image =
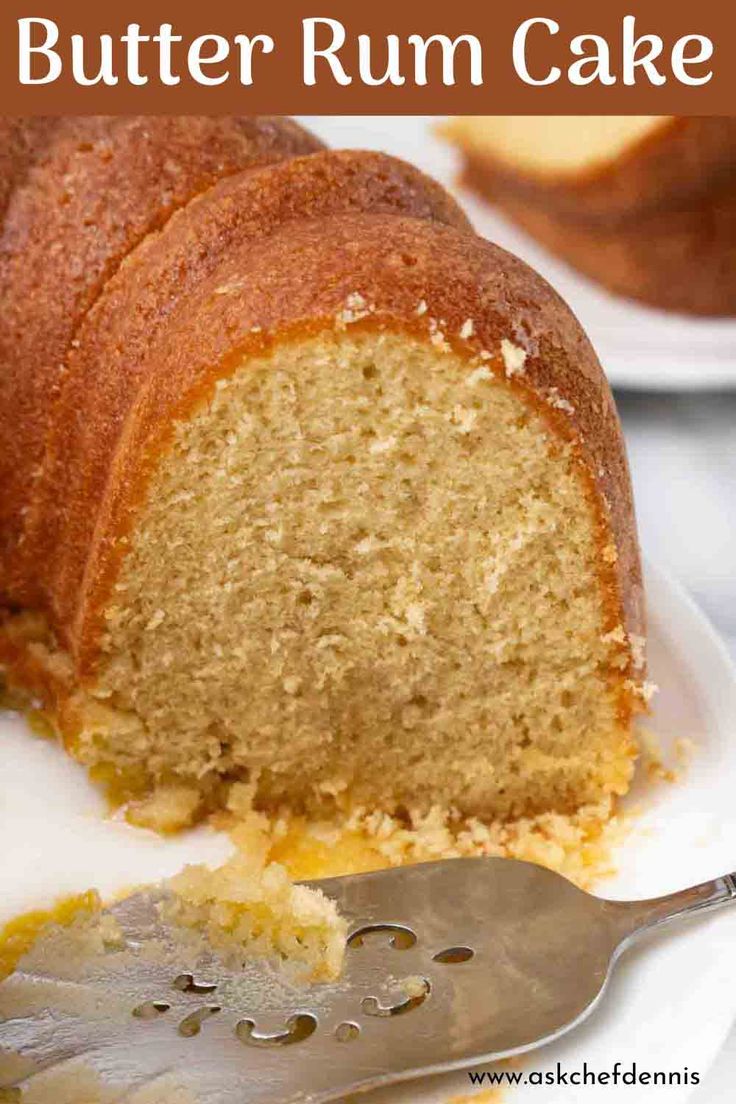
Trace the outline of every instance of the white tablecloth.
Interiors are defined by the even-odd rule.
[[[665,566],[684,583],[720,631],[736,661],[736,395],[647,395],[628,392],[616,395],[628,443],[642,544],[650,558]],[[691,1104],[733,1104],[736,1100],[736,1027],[717,1061],[693,1095]]]
[[[619,392],[616,396],[628,444],[642,545],[650,558],[666,567],[688,588],[722,634],[736,659],[736,393],[666,395]]]

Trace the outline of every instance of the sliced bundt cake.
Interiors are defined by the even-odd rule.
[[[611,290],[654,306],[696,314],[728,315],[736,313],[736,271],[731,259],[736,235],[736,202],[733,197],[736,170],[736,120],[731,117],[615,116],[529,117],[475,117],[454,119],[444,127],[446,135],[463,150],[465,183],[486,197],[552,251]]]
[[[634,753],[631,729],[641,678],[642,593],[629,476],[615,408],[594,352],[574,317],[552,289],[523,263],[472,234],[452,199],[413,168],[376,154],[321,152],[250,170],[217,184],[183,208],[130,253],[79,322],[66,354],[63,388],[51,415],[42,468],[24,505],[24,539],[14,603],[26,610],[6,617],[0,648],[9,676],[42,695],[76,756],[135,785],[182,784],[215,802],[223,780],[249,778],[261,803],[311,809],[339,801],[393,810],[442,804],[487,817],[572,808],[627,789]]]

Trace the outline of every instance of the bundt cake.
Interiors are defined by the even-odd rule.
[[[157,786],[187,786],[203,807],[218,801],[224,782],[248,779],[261,805],[313,810],[339,803],[396,811],[442,805],[487,818],[571,809],[626,790],[633,767],[632,716],[641,702],[643,602],[629,475],[616,410],[594,352],[574,316],[550,287],[521,261],[474,235],[451,197],[416,170],[382,154],[325,151],[286,121],[68,120],[44,138],[12,190],[4,223],[0,512],[4,520],[0,654],[8,679],[40,697],[75,756],[134,792]],[[141,161],[187,183],[175,190],[137,167]]]
[[[464,182],[485,197],[553,252],[610,290],[657,307],[701,315],[736,315],[736,268],[731,261],[736,231],[736,120],[732,117],[613,116],[553,117],[474,117],[453,119],[443,131],[464,153]]]

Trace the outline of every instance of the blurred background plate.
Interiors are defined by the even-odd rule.
[[[698,319],[651,309],[608,293],[560,261],[486,203],[465,191],[459,195],[477,231],[530,263],[560,292],[581,320],[594,343],[612,386],[640,390],[696,391],[717,388],[736,389],[736,319]],[[458,194],[459,159],[454,150],[434,133],[440,117],[332,116],[302,116],[299,120],[331,146],[374,148],[411,161]]]

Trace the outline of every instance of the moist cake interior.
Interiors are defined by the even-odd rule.
[[[350,330],[284,343],[269,356],[250,358],[219,382],[207,404],[173,427],[173,441],[158,466],[107,613],[103,655],[76,752],[85,760],[135,772],[144,763],[153,780],[184,779],[203,787],[221,777],[254,779],[259,802],[311,809],[339,800],[392,810],[447,804],[478,815],[505,817],[542,810],[571,810],[627,788],[633,756],[627,716],[621,717],[621,639],[601,606],[598,519],[574,447],[550,432],[547,414],[485,366],[403,334]]]

